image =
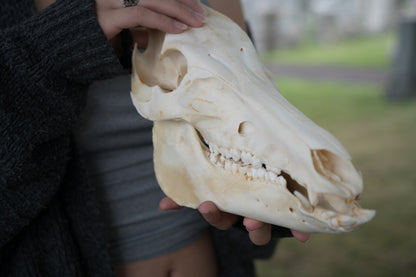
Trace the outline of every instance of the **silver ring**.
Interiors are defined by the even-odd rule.
[[[127,7],[136,6],[138,5],[140,0],[121,0],[122,5],[124,8]]]

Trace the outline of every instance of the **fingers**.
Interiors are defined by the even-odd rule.
[[[134,42],[137,43],[138,48],[141,49],[146,49],[147,47],[149,36],[148,38],[148,33],[147,29],[143,28],[132,28],[131,30],[130,28],[130,33]]]
[[[99,24],[107,38],[110,39],[117,35],[123,29],[127,29],[142,26],[157,29],[169,33],[180,33],[189,27],[202,27],[204,20],[204,10],[201,4],[196,0],[141,0],[137,6],[123,8],[120,0],[107,1],[109,0],[96,0],[96,11]]]
[[[231,214],[224,212],[220,211],[213,202],[209,201],[206,201],[201,204],[198,209],[201,214],[207,222],[218,229],[222,230],[226,230],[228,229],[237,221],[238,217],[237,215]]]
[[[291,231],[292,233],[295,238],[300,242],[305,243],[309,240],[310,236],[310,234],[301,232],[300,231],[292,230]]]
[[[244,219],[243,223],[247,230],[249,234],[249,237],[252,242],[257,245],[264,245],[271,241],[271,225],[249,218],[244,218]]]
[[[115,10],[112,15],[114,21],[112,22],[122,29],[125,28],[133,28],[140,25],[144,26],[149,28],[158,29],[165,32],[172,33],[179,33],[185,30],[188,26],[188,25],[180,21],[161,13],[156,12],[150,9],[145,8],[140,6],[135,6],[122,9]]]
[[[139,7],[142,7],[152,11],[169,17],[185,24],[192,27],[199,27],[203,25],[205,11],[202,6],[198,1],[192,0],[184,0],[180,1],[174,0],[161,0],[157,1],[153,0],[141,0]]]
[[[179,205],[170,198],[168,197],[164,197],[159,203],[159,209],[163,211],[170,210],[174,210],[182,208],[183,207]]]
[[[214,203],[210,201],[205,201],[197,208],[206,221],[213,226],[221,230],[226,230],[232,227],[236,223],[238,216],[236,215],[220,211]],[[249,237],[252,242],[257,245],[264,245],[271,241],[271,225],[257,220],[245,217],[243,223],[249,233]],[[167,196],[159,202],[159,210],[173,210],[183,208]],[[294,237],[300,242],[304,243],[308,241],[310,237],[310,234],[294,230],[291,231]]]

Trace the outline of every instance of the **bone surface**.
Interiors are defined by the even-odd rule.
[[[133,104],[142,116],[154,122],[153,134],[155,171],[160,186],[165,194],[181,205],[196,208],[204,201],[213,201],[221,210],[304,232],[338,233],[350,231],[367,222],[375,215],[374,211],[360,208],[357,202],[363,191],[362,177],[351,162],[351,158],[339,141],[329,133],[314,123],[283,98],[274,80],[259,60],[251,41],[243,31],[228,18],[207,7],[206,24],[201,28],[189,29],[181,34],[172,35],[153,30],[149,34],[149,46],[143,53],[135,49],[133,55],[132,89],[131,93]]]

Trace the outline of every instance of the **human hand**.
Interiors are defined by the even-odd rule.
[[[108,40],[112,39],[124,29],[132,28],[140,26],[157,29],[169,33],[182,33],[188,26],[193,27],[199,27],[203,25],[205,11],[201,4],[196,0],[140,0],[138,5],[124,8],[120,0],[96,0],[96,11],[99,24]]]
[[[201,204],[198,208],[199,211],[204,218],[209,223],[213,226],[221,230],[226,230],[233,226],[238,220],[238,216],[233,214],[227,213],[219,210],[214,203],[210,201],[206,201]],[[249,237],[252,242],[257,245],[264,245],[268,243],[271,239],[271,225],[257,220],[245,217],[243,223],[249,233]],[[165,197],[160,201],[159,206],[159,210],[169,210],[182,208],[183,207],[175,203],[172,199]],[[310,238],[310,234],[305,233],[294,230],[291,230],[292,235],[300,242],[305,243]]]

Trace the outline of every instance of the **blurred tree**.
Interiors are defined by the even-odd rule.
[[[412,2],[414,9],[407,9],[405,14],[403,15],[398,24],[398,44],[395,53],[393,63],[393,69],[387,91],[387,97],[390,99],[402,99],[416,96],[416,1],[401,1],[401,3],[406,4]]]

